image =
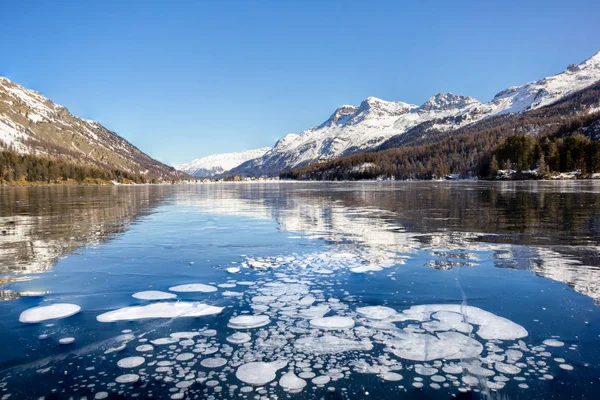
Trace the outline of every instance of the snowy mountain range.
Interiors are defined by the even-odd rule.
[[[224,175],[232,169],[249,160],[260,158],[272,148],[266,147],[242,152],[232,153],[216,154],[196,159],[188,163],[173,166],[178,170],[185,172],[190,175],[199,178],[206,178]]]
[[[0,77],[0,150],[11,150],[21,154],[30,154],[48,156],[58,156],[79,164],[90,164],[110,170],[116,169],[160,180],[178,180],[182,175],[173,168],[154,160],[120,136],[94,121],[82,119],[73,115],[64,107],[54,103],[39,93],[25,88],[4,77]]]
[[[500,92],[490,102],[484,103],[471,97],[452,94],[437,93],[420,106],[398,101],[387,101],[368,96],[360,105],[344,105],[335,110],[328,120],[317,126],[297,134],[289,134],[277,142],[274,147],[259,157],[247,161],[228,172],[248,176],[276,176],[280,171],[336,157],[374,149],[391,138],[400,136],[412,129],[426,124],[429,130],[433,129],[439,132],[447,132],[483,119],[503,114],[528,111],[551,104],[573,93],[600,81],[600,51],[581,64],[567,66],[566,70],[556,75],[520,86],[511,87]]]

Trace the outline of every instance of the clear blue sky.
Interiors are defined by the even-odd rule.
[[[34,88],[79,116],[98,120],[152,156],[167,163],[181,163],[207,154],[268,146],[287,133],[301,131],[324,121],[339,104],[357,104],[368,95],[420,104],[435,92],[451,92],[489,101],[498,90],[559,72],[571,63],[580,62],[600,49],[600,1],[483,1],[315,1],[132,1],[7,1],[2,3],[0,29],[0,74],[28,87]]]

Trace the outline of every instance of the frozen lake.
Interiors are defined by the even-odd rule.
[[[287,183],[217,184],[186,186],[0,188],[0,357],[0,399],[244,398],[351,399],[376,398],[439,399],[600,399],[600,182],[372,182],[368,183]]]

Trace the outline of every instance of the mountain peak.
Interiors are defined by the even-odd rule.
[[[566,69],[567,72],[572,72],[572,73],[576,72],[581,71],[588,68],[600,68],[600,50],[593,55],[581,63],[579,64],[570,64]]]
[[[291,143],[297,138],[299,137],[299,135],[295,133],[289,133],[280,139],[276,142],[273,148],[280,148],[286,146]]]
[[[328,126],[332,126],[339,123],[341,125],[347,122],[351,115],[357,112],[358,107],[351,105],[343,105],[338,107],[330,117],[327,121],[320,125],[320,127]]]
[[[374,113],[378,115],[388,114],[389,115],[401,115],[406,113],[417,106],[403,102],[399,101],[396,102],[383,100],[376,97],[370,96],[363,100],[357,110],[360,113]]]
[[[419,109],[423,111],[445,111],[453,109],[461,109],[473,104],[479,103],[479,101],[472,97],[468,96],[457,95],[450,93],[436,93],[427,100]]]

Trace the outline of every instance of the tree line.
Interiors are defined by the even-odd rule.
[[[147,183],[147,179],[142,174],[134,174],[117,169],[113,170],[108,170],[86,165],[81,165],[59,158],[45,157],[27,154],[21,154],[11,151],[0,151],[0,184],[9,184],[17,182],[59,183],[73,180],[80,184],[86,182],[95,183],[112,181],[116,181],[122,183]]]

